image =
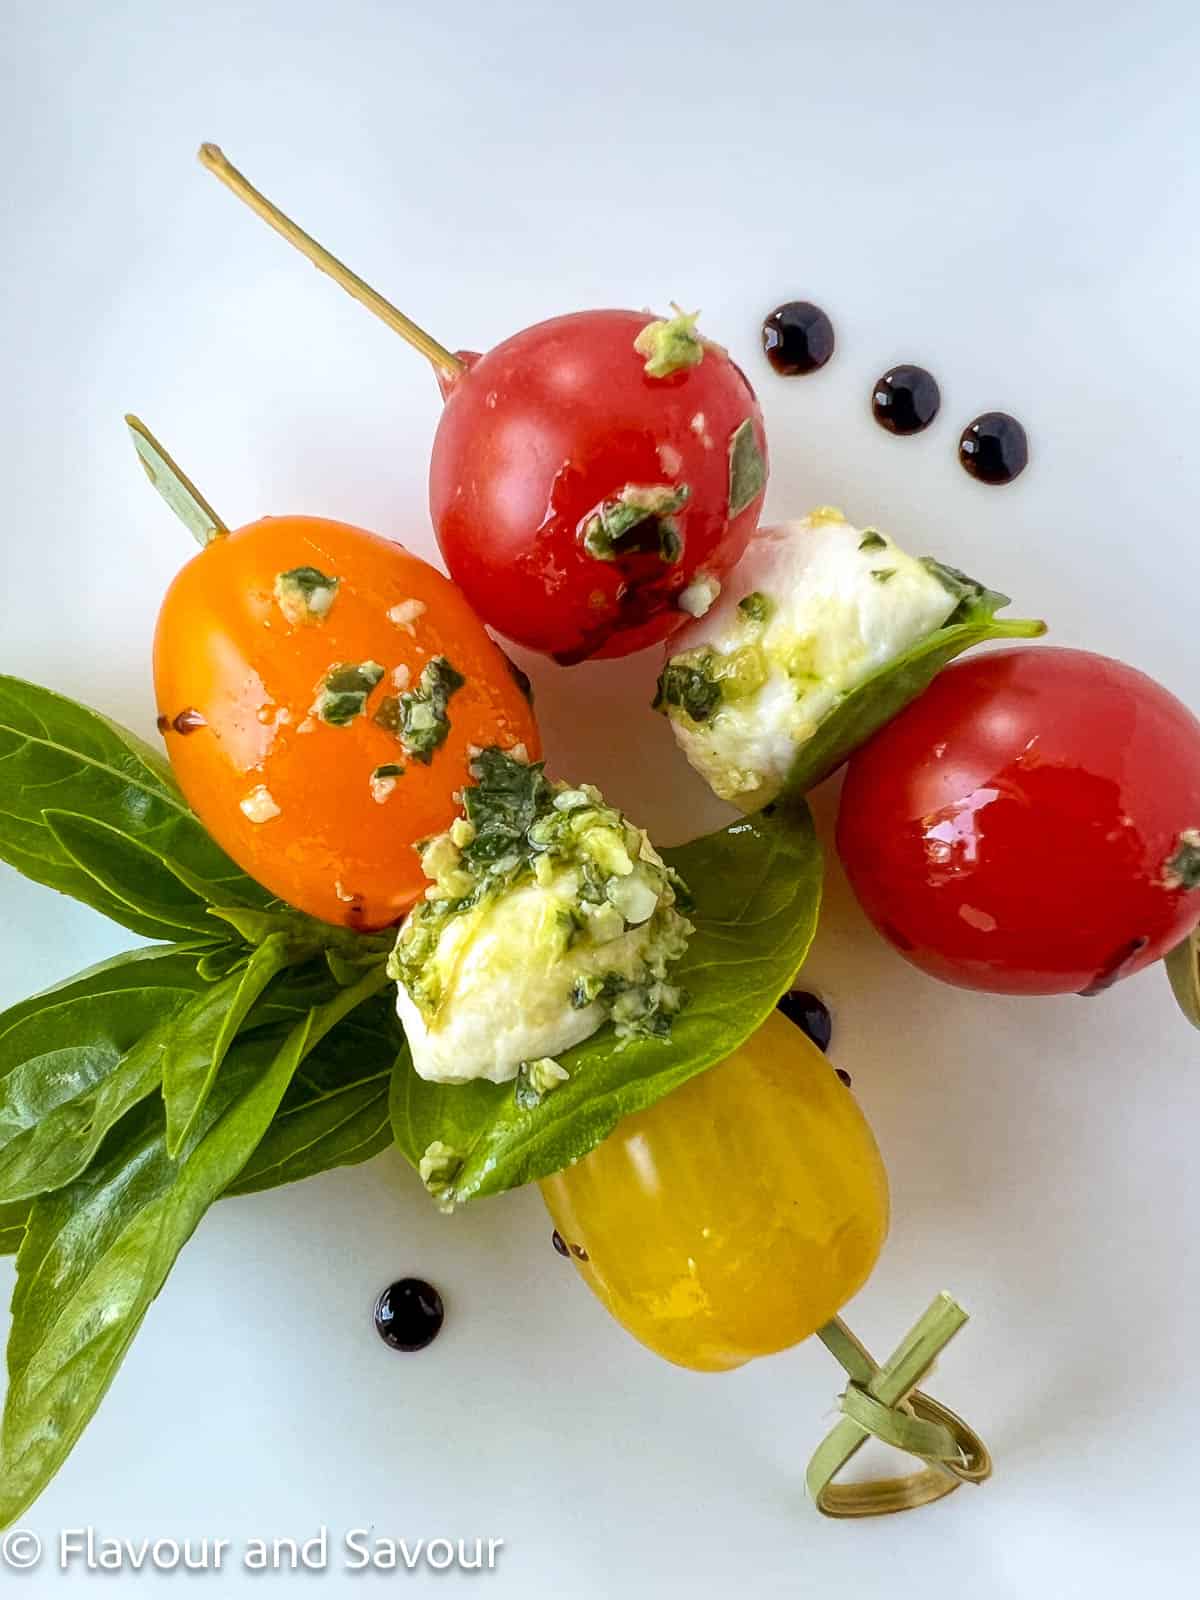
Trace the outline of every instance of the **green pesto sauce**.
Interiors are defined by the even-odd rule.
[[[568,1079],[569,1075],[553,1058],[544,1057],[520,1063],[515,1084],[515,1100],[519,1108],[527,1110],[536,1108],[544,1098]]]
[[[700,313],[685,313],[673,305],[675,315],[669,319],[656,319],[641,330],[634,342],[634,350],[645,358],[644,370],[648,377],[663,378],[697,365],[704,359],[705,345],[694,329]]]
[[[312,709],[314,714],[329,725],[343,728],[364,713],[368,696],[384,676],[384,668],[373,660],[357,664],[338,663],[331,667],[322,681]]]
[[[541,882],[569,870],[577,880],[574,902],[563,900],[562,927],[555,932],[562,951],[619,937],[631,926],[647,927],[649,937],[634,975],[614,972],[583,980],[588,998],[579,999],[576,984],[569,999],[578,1008],[602,1000],[621,1037],[664,1036],[687,996],[666,981],[668,964],[682,955],[690,928],[677,908],[687,903],[687,890],[673,870],[640,856],[644,836],[594,790],[549,781],[541,763],[525,763],[494,747],[481,752],[470,769],[477,782],[464,790],[463,844],[454,846],[451,833],[424,843],[423,863],[437,870],[435,898],[420,901],[403,924],[389,963],[389,974],[402,984],[427,1018],[434,1018],[445,998],[434,958],[447,923],[531,880]]]
[[[277,574],[274,586],[274,595],[288,622],[294,625],[306,622],[324,620],[333,605],[341,580],[325,574],[311,566],[302,566]]]
[[[747,418],[735,431],[730,440],[729,449],[729,516],[734,517],[747,508],[764,489],[767,477],[766,461],[757,441],[752,418]]]
[[[660,675],[652,709],[680,713],[695,723],[711,722],[725,704],[745,698],[757,692],[766,681],[768,674],[767,657],[758,643],[751,643],[727,653],[720,653],[704,647],[672,658]]]
[[[760,591],[753,591],[738,602],[738,609],[748,621],[757,624],[766,624],[770,619],[774,610],[773,603],[768,596]]]
[[[674,517],[686,504],[691,495],[689,484],[676,485],[626,486],[619,495],[603,502],[585,521],[583,529],[584,549],[596,559],[611,562],[632,554],[657,552],[663,563],[675,563],[682,552],[682,538]]]
[[[713,672],[713,655],[707,652],[691,662],[675,661],[669,662],[658,678],[656,695],[652,705],[653,709],[675,708],[681,711],[694,722],[702,723],[711,719],[721,704],[723,691]]]
[[[415,687],[396,696],[387,696],[376,711],[374,720],[394,735],[411,758],[427,766],[431,763],[435,752],[446,740],[451,724],[447,709],[451,696],[467,682],[444,656],[435,656],[426,664]]]

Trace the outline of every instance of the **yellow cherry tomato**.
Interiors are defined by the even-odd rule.
[[[640,1342],[677,1365],[707,1371],[727,1370],[802,1341],[830,1320],[867,1280],[886,1237],[889,1213],[887,1176],[874,1137],[850,1090],[800,1029],[777,1011],[737,1052],[654,1105],[623,1120],[608,1139],[581,1161],[541,1184],[546,1205],[582,1276],[616,1319]]]

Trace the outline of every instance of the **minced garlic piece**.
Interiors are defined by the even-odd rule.
[[[415,623],[427,608],[425,603],[415,599],[407,599],[390,608],[387,614],[389,621],[402,630],[415,635]]]
[[[265,785],[259,785],[240,801],[240,809],[251,822],[259,824],[272,820],[281,814],[281,809]]]

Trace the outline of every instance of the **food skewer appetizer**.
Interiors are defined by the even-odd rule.
[[[380,296],[280,211],[209,143],[200,148],[200,161],[275,230],[431,361],[446,402],[432,446],[429,507],[446,567],[484,622],[511,640],[569,665],[588,658],[624,655],[663,640],[710,604],[757,523],[768,473],[762,416],[749,382],[724,349],[699,334],[695,316],[679,311],[662,319],[638,311],[588,311],[557,317],[520,332],[485,354],[449,351]]]
[[[906,1509],[988,1476],[991,1460],[973,1430],[916,1387],[966,1315],[940,1295],[887,1362],[877,1366],[839,1315],[874,1267],[888,1227],[887,1173],[848,1084],[777,1005],[807,956],[820,905],[822,860],[804,793],[850,757],[838,842],[858,891],[886,934],[929,971],[984,988],[1100,987],[1168,952],[1180,1002],[1200,1020],[1200,724],[1147,679],[1082,653],[1021,650],[940,672],[973,643],[1039,635],[1043,623],[997,619],[1005,597],[830,510],[755,533],[767,472],[762,420],[748,381],[687,313],[585,312],[536,325],[481,356],[447,350],[350,273],[205,145],[201,159],[242,199],[432,361],[446,402],[433,451],[430,504],[453,583],[392,541],[325,518],[271,517],[232,533],[142,424],[130,419],[138,452],[158,490],[204,546],[168,591],[154,645],[159,721],[173,771],[126,729],[33,685],[0,679],[0,857],[152,940],[0,1016],[0,1245],[18,1254],[8,1393],[0,1436],[0,1523],[16,1519],[59,1468],[94,1412],[177,1255],[211,1204],[400,1148],[441,1210],[537,1181],[576,1268],[620,1323],[668,1361],[723,1371],[816,1334],[848,1372],[839,1422],[811,1460],[807,1482],[820,1511],[849,1517]],[[486,632],[487,624],[564,664],[666,644],[658,698],[693,764],[746,815],[718,832],[663,852],[591,784],[547,778],[526,682]],[[1051,963],[1013,937],[1008,901],[1042,906],[1013,861],[1041,827],[1063,874],[1051,908],[1088,911]],[[925,1462],[911,1477],[843,1488],[835,1475],[870,1435]],[[1090,762],[1070,741],[1080,711],[1096,733]],[[441,1326],[441,1300],[417,1283],[422,1318]],[[433,1336],[391,1327],[394,1348],[416,1350]]]
[[[61,1464],[101,1398],[176,1255],[209,1205],[226,1192],[253,1192],[399,1145],[441,1209],[565,1172],[549,1194],[565,1226],[592,1239],[606,1286],[613,1270],[604,1232],[622,1200],[595,1177],[624,1145],[620,1126],[680,1149],[670,1095],[698,1085],[700,1116],[717,1126],[784,1114],[792,1133],[772,1147],[773,1181],[789,1205],[790,1314],[739,1342],[680,1321],[663,1353],[720,1368],[818,1331],[851,1373],[843,1405],[849,1434],[820,1452],[811,1486],[822,1510],[849,1515],[919,1503],[986,1474],[987,1456],[973,1434],[911,1391],[963,1315],[937,1301],[906,1345],[923,1359],[877,1370],[836,1315],[872,1266],[886,1227],[886,1180],[869,1132],[830,1066],[773,1007],[805,959],[820,898],[821,854],[802,803],[785,818],[742,823],[663,854],[594,788],[546,779],[524,689],[453,586],[396,545],[336,522],[280,517],[231,533],[141,423],[134,440],[157,488],[204,545],[167,595],[155,646],[161,729],[196,812],[149,750],[102,718],[26,684],[0,683],[6,813],[21,824],[0,836],[7,859],[163,943],[106,964],[0,1020],[0,1096],[39,1081],[64,1048],[95,1055],[85,1075],[62,1076],[32,1124],[0,1118],[0,1208],[19,1264],[12,1375],[0,1445],[0,1520],[19,1516]],[[869,1432],[883,1433],[933,1463],[912,1487],[843,1502],[828,1479]],[[716,1231],[696,1259],[713,1303],[734,1304],[746,1282]],[[746,1045],[764,1022],[798,1055],[773,1108],[761,1046]],[[453,684],[431,720],[427,695],[402,700],[439,660],[460,679],[451,649],[486,693]],[[736,1217],[760,1213],[771,1185],[733,1172],[721,1188]],[[47,1255],[57,1258],[52,1303],[22,1285],[43,1282]],[[76,1351],[98,1315],[107,1333],[80,1362]],[[406,768],[382,795],[381,750]],[[679,1293],[648,1257],[646,1290]],[[389,832],[361,834],[362,813],[389,817]],[[343,894],[351,864],[361,885],[352,913]],[[610,1297],[614,1311],[645,1339],[631,1308]],[[387,687],[402,698],[397,714],[379,717]],[[373,1121],[382,1078],[389,1116]]]

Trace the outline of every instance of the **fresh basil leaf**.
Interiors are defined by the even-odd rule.
[[[254,950],[244,967],[199,993],[173,1022],[162,1053],[162,1088],[166,1112],[168,1153],[174,1158],[184,1145],[213,1086],[222,1063],[242,1025],[272,979],[288,966],[293,957],[291,939],[285,931],[272,934]]]
[[[194,1134],[177,1162],[167,1152],[162,1104],[149,1097],[109,1133],[92,1167],[72,1185],[35,1201],[19,1254],[8,1351],[9,1387],[0,1434],[0,1525],[9,1524],[32,1503],[60,1467],[105,1394],[149,1306],[162,1287],[176,1257],[209,1206],[233,1183],[265,1134],[299,1065],[327,1033],[386,982],[382,969],[374,969],[356,988],[341,991],[330,1004],[311,1010],[282,1039],[264,1030],[238,1042],[200,1113]]]
[[[1006,595],[987,589],[955,570],[927,558],[925,563],[960,600],[947,622],[851,690],[819,725],[810,739],[800,748],[784,786],[784,796],[804,795],[839,767],[862,744],[927,689],[934,678],[951,660],[975,645],[991,640],[1033,638],[1046,633],[1046,623],[1036,620],[997,618],[995,613],[1010,603]]]
[[[171,940],[180,934],[181,902],[166,893],[160,865],[214,904],[267,905],[271,898],[224,855],[186,805],[164,760],[139,738],[98,713],[42,687],[0,675],[0,858],[33,880],[73,896],[145,937]],[[71,815],[69,849],[46,820],[46,809]],[[110,852],[105,827],[140,849]],[[97,855],[101,836],[106,841],[101,860]]]
[[[17,1253],[24,1239],[30,1206],[30,1202],[22,1201],[0,1206],[0,1256],[9,1256]]]
[[[117,956],[0,1014],[0,1203],[22,1200],[71,1182],[87,1167],[108,1130],[139,1100],[153,1093],[160,1081],[162,1051],[172,1022],[205,986],[197,972],[195,954],[170,947],[153,947]]]
[[[393,1142],[389,1114],[389,1089],[393,1066],[404,1040],[391,998],[383,995],[356,1010],[314,1050],[294,1080],[270,1128],[228,1193],[243,1196],[298,1181],[337,1167],[362,1163],[390,1147]]]
[[[197,954],[196,969],[199,976],[206,982],[216,982],[228,976],[245,964],[248,957],[246,949],[239,945],[223,945]]]
[[[1192,934],[1167,955],[1165,959],[1166,972],[1176,999],[1184,1015],[1195,1027],[1200,1028],[1200,928],[1196,928]]]
[[[728,1056],[763,1022],[804,961],[816,927],[822,884],[822,854],[806,807],[800,804],[787,817],[759,815],[662,854],[690,886],[695,906],[688,914],[697,929],[672,977],[690,996],[665,1039],[618,1040],[610,1027],[559,1058],[571,1077],[533,1109],[519,1106],[511,1084],[437,1085],[417,1077],[406,1049],[397,1062],[392,1084],[392,1120],[396,1143],[414,1165],[438,1141],[461,1157],[463,1162],[439,1199],[449,1206],[548,1176],[590,1151],[624,1117],[651,1104],[698,1073]]]
[[[210,907],[210,917],[229,924],[248,947],[257,947],[276,935],[286,935],[293,952],[292,961],[298,961],[320,949],[340,960],[342,970],[356,969],[355,979],[360,976],[362,968],[387,959],[395,940],[394,931],[378,933],[362,933],[322,922],[281,904],[266,910],[237,907]]]
[[[66,856],[115,899],[127,907],[129,914],[153,919],[175,941],[214,942],[224,936],[224,931],[211,918],[206,900],[174,875],[161,856],[102,821],[61,810],[44,810],[44,822]]]

